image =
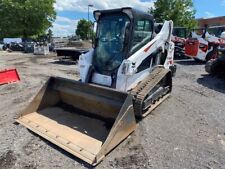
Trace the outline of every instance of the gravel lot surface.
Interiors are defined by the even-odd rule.
[[[216,169],[225,169],[225,80],[209,76],[204,70],[204,65],[191,60],[177,61],[178,70],[177,74],[173,81],[173,91],[170,97],[148,116],[138,124],[137,130],[109,154],[96,168],[101,169],[117,168],[120,169],[147,169],[152,168],[157,169],[172,168],[179,169],[183,168]],[[9,169],[13,168],[18,169],[79,169],[92,168],[87,164],[47,141],[30,132],[24,127],[15,123],[15,119],[28,104],[49,76],[58,76],[78,80],[79,76],[77,69],[77,65],[57,62],[54,55],[46,56],[34,56],[29,54],[0,52],[0,69],[16,67],[21,77],[21,82],[0,86],[0,169]]]

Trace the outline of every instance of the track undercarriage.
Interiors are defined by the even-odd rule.
[[[162,67],[156,67],[145,80],[138,84],[131,92],[134,97],[134,98],[133,102],[135,115],[139,117],[144,117],[147,115],[153,110],[162,102],[168,97],[172,89],[172,76],[170,71]]]

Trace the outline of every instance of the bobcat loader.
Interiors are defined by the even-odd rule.
[[[174,48],[174,44],[171,40],[173,25],[173,21],[166,21],[158,34],[154,33],[154,20],[152,16],[146,13],[130,8],[120,8],[122,9],[102,10],[94,11],[94,16],[96,20],[97,24],[96,36],[93,49],[87,53],[81,55],[79,59],[80,81],[75,81],[57,77],[50,77],[30,104],[18,118],[17,121],[34,132],[65,150],[92,165],[96,165],[114,148],[134,131],[136,127],[136,118],[141,118],[146,116],[164,100],[168,97],[172,89],[172,76],[176,69],[173,63]]]

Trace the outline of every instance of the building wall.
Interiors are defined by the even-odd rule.
[[[197,19],[199,26],[199,27],[203,27],[207,24],[209,27],[212,26],[224,26],[225,24],[225,16],[221,16],[221,17],[210,18],[206,19]]]

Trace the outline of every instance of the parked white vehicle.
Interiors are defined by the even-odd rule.
[[[22,38],[4,38],[3,40],[4,44],[17,43],[22,43]]]
[[[34,45],[34,55],[48,55],[50,53],[49,50],[49,45],[47,44],[48,45],[42,44],[38,44]]]

